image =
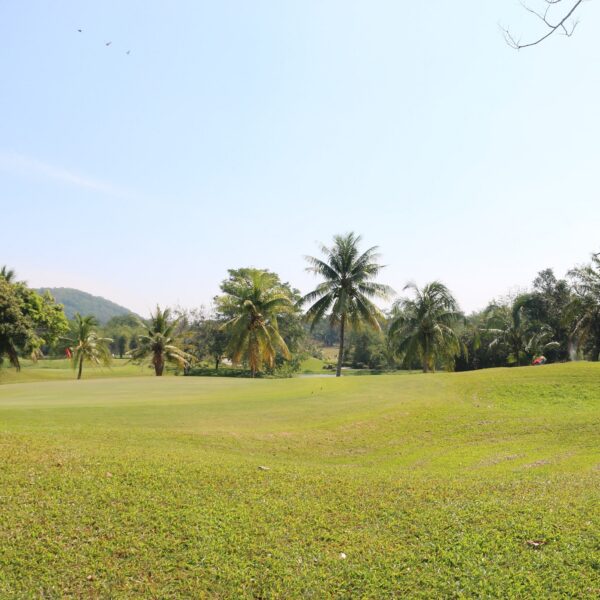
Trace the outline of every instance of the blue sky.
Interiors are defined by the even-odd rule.
[[[362,234],[366,244],[380,246],[386,268],[382,280],[400,291],[407,281],[444,280],[467,311],[483,307],[489,299],[529,283],[540,269],[553,266],[559,275],[600,249],[600,80],[600,2],[585,3],[576,35],[518,53],[505,46],[498,27],[499,21],[528,37],[540,31],[535,19],[510,0],[437,0],[415,3],[393,1],[145,2],[7,2],[0,4],[0,219],[0,264],[8,264],[32,285],[69,286],[100,294],[144,314],[156,304],[193,306],[209,303],[228,267],[268,267],[305,292],[316,282],[304,270],[303,255],[317,252],[317,241],[328,242],[333,234],[353,230]]]

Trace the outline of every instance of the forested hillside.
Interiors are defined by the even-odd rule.
[[[63,304],[65,313],[68,319],[72,319],[75,313],[79,313],[83,315],[94,315],[102,325],[113,317],[118,316],[131,314],[133,312],[128,309],[102,297],[93,295],[76,289],[59,287],[60,288],[40,288],[38,292],[49,291],[58,303]]]

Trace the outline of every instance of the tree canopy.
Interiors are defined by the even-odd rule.
[[[41,295],[28,288],[25,283],[15,281],[14,271],[3,268],[0,277],[0,362],[3,356],[7,357],[11,365],[18,369],[20,368],[19,356],[29,356],[35,360],[41,356],[44,347],[54,344],[68,331],[68,324],[61,305],[56,304],[50,294]]]

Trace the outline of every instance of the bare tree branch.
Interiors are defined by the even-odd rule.
[[[570,37],[573,33],[578,24],[577,20],[573,19],[573,16],[584,0],[548,0],[543,0],[546,6],[543,12],[537,11],[526,4],[521,0],[521,4],[526,11],[532,14],[542,21],[547,29],[546,33],[542,35],[533,41],[522,43],[520,39],[515,38],[508,28],[501,28],[505,39],[508,45],[517,50],[537,45],[541,43],[551,36],[556,33]],[[564,10],[558,21],[552,21],[551,16],[554,11],[553,9],[559,5],[564,5],[570,2],[570,8]]]

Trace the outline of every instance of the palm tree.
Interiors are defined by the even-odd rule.
[[[293,310],[293,304],[288,293],[275,274],[264,270],[252,269],[242,269],[232,273],[233,277],[221,285],[225,295],[218,298],[219,311],[230,318],[222,327],[230,335],[230,341],[226,349],[234,365],[238,364],[243,360],[247,360],[253,377],[266,365],[271,369],[274,365],[278,350],[288,360],[290,353],[286,344],[279,332],[277,317]]]
[[[301,298],[301,304],[312,303],[306,314],[312,328],[327,315],[332,326],[339,326],[340,338],[336,375],[340,377],[344,353],[345,332],[347,325],[359,329],[364,323],[376,330],[380,330],[380,321],[384,316],[371,300],[376,298],[387,299],[393,292],[390,287],[373,281],[383,267],[377,261],[379,256],[377,247],[371,247],[361,254],[359,248],[361,237],[351,232],[347,234],[334,236],[332,247],[321,245],[321,250],[324,255],[324,260],[310,256],[305,257],[310,265],[307,270],[324,279],[315,290]]]
[[[580,346],[586,344],[591,348],[592,359],[597,361],[600,350],[600,254],[594,254],[591,264],[575,268],[569,274],[573,281],[574,297],[567,309],[567,317],[571,319],[574,324],[571,336],[573,343]],[[570,353],[574,356],[577,352]]]
[[[424,373],[435,370],[436,363],[442,361],[448,367],[453,366],[455,357],[461,352],[462,346],[455,328],[463,317],[456,300],[446,286],[438,281],[434,281],[419,289],[414,283],[407,284],[404,289],[411,289],[415,297],[399,299],[393,307],[393,314],[389,335],[395,341],[397,352],[403,356],[405,364],[420,359]]]
[[[10,269],[5,265],[0,269],[0,277],[4,279],[9,283],[14,283],[15,277],[16,277],[16,273],[14,270]]]
[[[523,294],[515,299],[511,305],[502,305],[492,304],[486,309],[488,326],[485,331],[495,336],[489,344],[490,348],[502,343],[512,352],[512,358],[517,366],[521,366],[521,357],[527,353],[529,346],[535,342],[532,336],[531,329],[528,325],[525,312],[527,305],[531,298],[528,294]]]
[[[83,317],[77,312],[74,317],[75,324],[74,335],[69,341],[71,345],[73,368],[78,368],[77,380],[81,379],[84,361],[88,361],[98,365],[102,364],[106,366],[110,363],[111,357],[108,344],[113,341],[109,338],[103,338],[98,336],[97,329],[98,323],[95,317],[91,315]]]
[[[538,331],[533,332],[525,348],[525,350],[530,356],[535,357],[543,355],[546,351],[559,348],[560,347],[560,343],[551,339],[553,336],[553,330],[547,325],[542,325]]]
[[[146,333],[138,337],[138,346],[131,353],[132,360],[138,361],[149,358],[157,376],[162,376],[166,362],[174,363],[184,369],[193,359],[189,354],[174,345],[173,334],[178,321],[171,318],[171,311],[168,307],[162,311],[157,304],[156,311],[151,315],[149,324],[144,326]]]

